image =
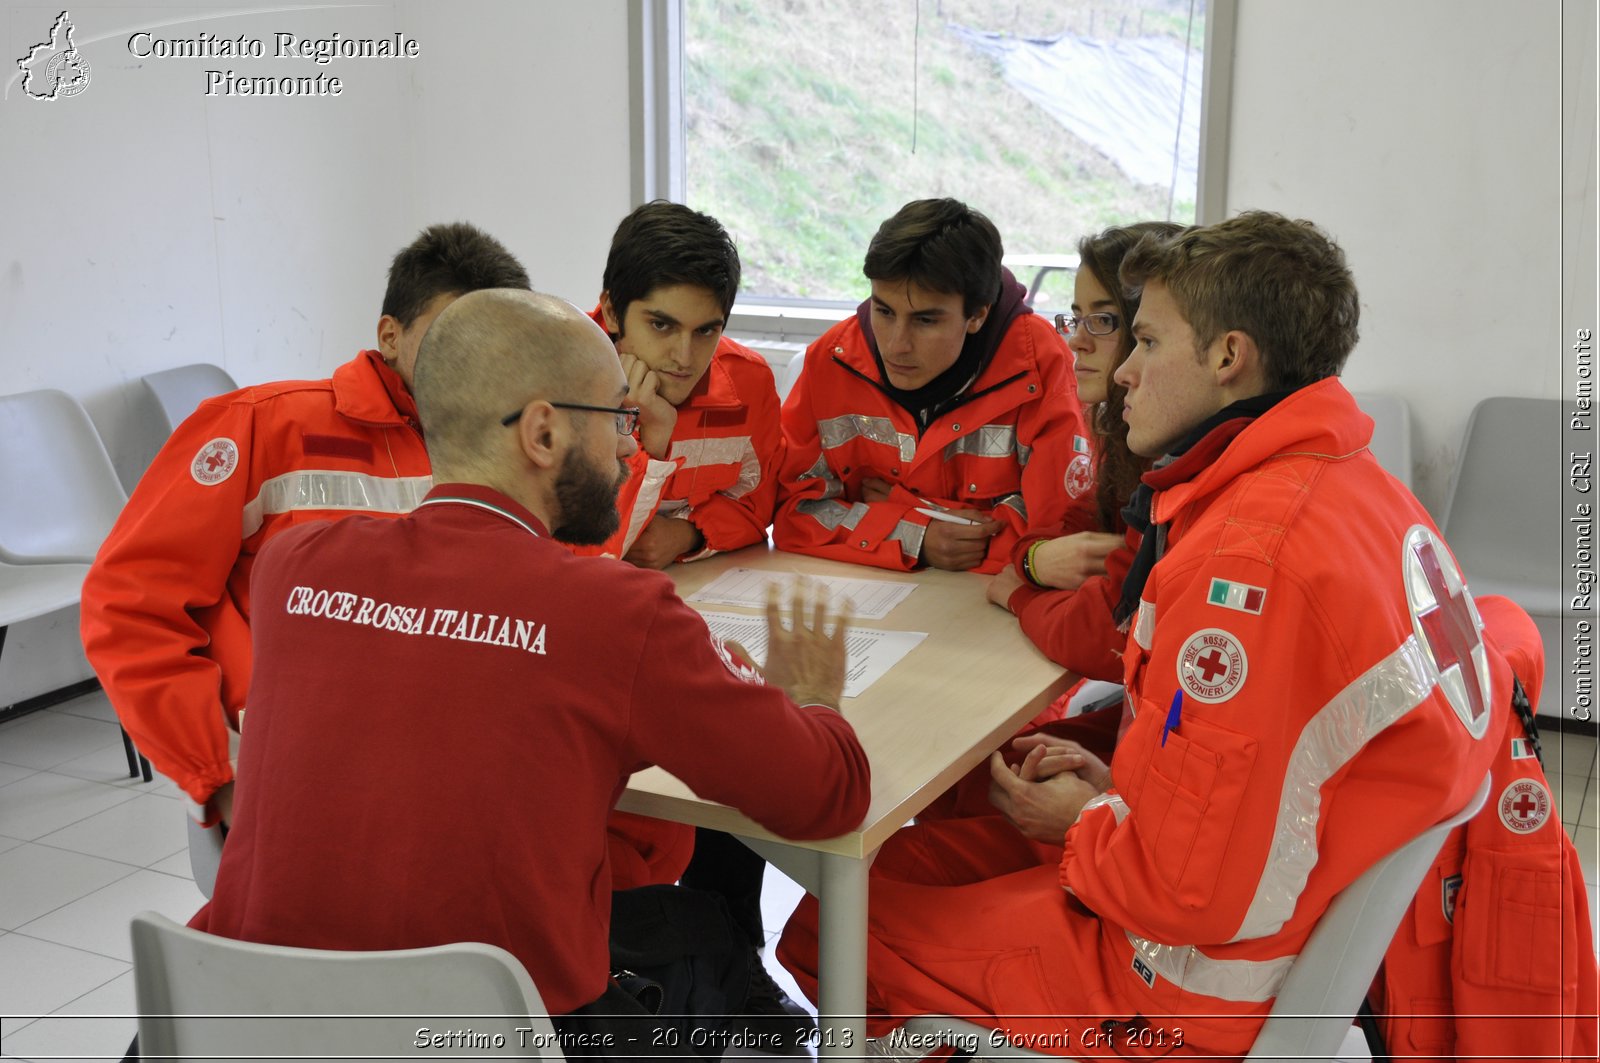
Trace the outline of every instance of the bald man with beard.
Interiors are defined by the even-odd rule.
[[[312,948],[374,950],[480,940],[507,948],[529,969],[559,1027],[611,1006],[607,942],[610,901],[605,819],[632,772],[658,763],[708,799],[732,805],[777,834],[800,839],[834,836],[859,824],[869,800],[868,761],[838,709],[844,670],[843,624],[817,609],[785,628],[771,605],[766,679],[719,642],[661,574],[607,559],[576,557],[560,544],[601,541],[617,527],[616,492],[635,446],[625,378],[609,339],[588,317],[560,300],[526,291],[488,290],[462,296],[438,316],[421,347],[414,384],[436,484],[414,512],[398,519],[349,518],[287,530],[262,550],[254,574],[254,654],[249,739],[241,746],[234,828],[222,858],[215,895],[190,926],[237,939]]]

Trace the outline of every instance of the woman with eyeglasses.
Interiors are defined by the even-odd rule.
[[[1150,463],[1127,449],[1127,424],[1122,417],[1124,390],[1111,376],[1133,350],[1132,323],[1139,301],[1125,293],[1117,278],[1123,257],[1142,237],[1169,237],[1183,228],[1169,222],[1147,222],[1109,229],[1081,240],[1071,315],[1056,315],[1056,325],[1074,354],[1079,396],[1094,434],[1093,456],[1079,455],[1064,487],[1079,503],[1061,526],[1024,536],[1013,550],[1013,564],[991,580],[988,599],[1016,613],[1025,633],[1047,656],[1085,678],[1122,682],[1121,650],[1127,636],[1111,618],[1140,538],[1126,527],[1121,514]]]

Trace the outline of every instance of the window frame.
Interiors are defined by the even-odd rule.
[[[633,169],[633,207],[658,198],[683,202],[686,188],[684,98],[682,76],[684,22],[683,0],[629,0],[630,110]],[[1203,61],[1196,223],[1209,224],[1226,218],[1227,163],[1238,0],[1208,0]],[[856,303],[779,297],[757,301],[739,297],[726,328],[730,334],[774,341],[782,345],[807,344],[854,309]]]

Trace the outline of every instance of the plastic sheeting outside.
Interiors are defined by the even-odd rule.
[[[1019,38],[951,25],[950,30],[973,47],[998,59],[1006,81],[1076,136],[1108,156],[1133,182],[1167,188],[1174,182],[1174,153],[1176,149],[1176,199],[1193,199],[1197,183],[1199,128],[1203,58],[1199,48],[1188,53],[1179,42],[1165,36],[1102,40],[1065,35],[1054,39]]]

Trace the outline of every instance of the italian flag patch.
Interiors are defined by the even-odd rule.
[[[1515,760],[1526,759],[1532,759],[1536,756],[1531,743],[1528,739],[1511,739],[1511,759]]]
[[[1073,449],[1075,453],[1082,454],[1086,454],[1090,452],[1089,440],[1085,437],[1074,434],[1073,441]]]
[[[1266,593],[1265,589],[1258,587],[1217,578],[1211,581],[1207,599],[1207,603],[1256,615],[1262,612]]]

